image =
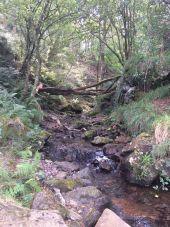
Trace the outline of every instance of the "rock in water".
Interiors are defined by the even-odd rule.
[[[112,211],[108,209],[105,209],[102,215],[95,226],[96,227],[131,227],[126,223],[118,216]]]
[[[103,195],[101,191],[99,191],[96,187],[92,186],[86,186],[88,187],[84,187],[78,188],[70,192],[68,192],[64,195],[64,199],[65,199],[67,205],[71,206],[75,211],[78,210],[79,214],[83,217],[83,221],[86,227],[94,226],[94,225],[100,216],[101,215],[100,211],[104,209],[108,204],[109,202],[108,198],[104,195]]]
[[[104,171],[109,172],[110,172],[116,168],[115,163],[112,161],[108,159],[103,159],[99,164],[99,168]]]

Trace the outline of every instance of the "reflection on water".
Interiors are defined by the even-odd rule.
[[[120,175],[115,174],[94,173],[96,185],[106,194],[111,198],[111,206],[110,208],[125,220],[133,227],[170,227],[170,192],[158,192],[153,189],[149,188],[144,188],[131,185],[126,182],[122,179]]]

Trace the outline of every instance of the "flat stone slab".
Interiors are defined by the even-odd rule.
[[[129,225],[125,222],[117,215],[112,211],[108,209],[105,209],[103,212],[103,213],[99,219],[96,225],[94,226],[97,227],[130,227],[130,225]]]
[[[26,208],[24,208],[14,203],[14,202],[2,200],[0,198],[0,226],[5,227],[68,227],[65,223],[58,210],[33,210]]]

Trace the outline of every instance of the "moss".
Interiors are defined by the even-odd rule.
[[[84,137],[85,139],[90,140],[92,139],[97,135],[96,130],[88,130],[90,131],[86,131],[84,134]]]
[[[62,192],[66,192],[71,191],[78,187],[78,186],[82,186],[82,183],[80,179],[65,179],[61,180],[57,179],[52,179],[48,180],[45,182],[48,186],[53,187],[59,188],[61,191]]]

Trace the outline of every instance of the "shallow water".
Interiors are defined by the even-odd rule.
[[[99,187],[101,191],[108,195],[111,201],[110,208],[115,212],[133,227],[170,227],[170,192],[158,192],[151,188],[144,188],[129,184],[117,173],[113,174],[100,173],[94,172],[95,180],[95,184]]]

